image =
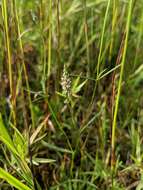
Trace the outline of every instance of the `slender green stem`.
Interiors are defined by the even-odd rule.
[[[51,68],[51,52],[52,38],[52,0],[49,0],[49,28],[48,43],[48,74],[47,72],[48,78],[50,76]]]
[[[112,23],[111,36],[111,40],[109,54],[109,62],[111,62],[112,52],[113,54],[113,48],[114,42],[115,38],[114,40],[115,35],[117,22],[118,10],[118,0],[113,0],[113,10]]]
[[[100,71],[101,58],[102,56],[103,45],[105,32],[106,25],[108,17],[110,5],[111,4],[111,0],[109,0],[107,6],[104,19],[102,31],[100,43],[100,46],[98,59],[96,71],[98,72],[96,72],[97,74],[97,79]]]
[[[88,31],[87,15],[87,13],[86,0],[84,0],[83,5],[84,3],[84,26],[85,36],[86,46],[86,50],[87,60],[88,66],[87,69],[88,67],[87,76],[89,76],[90,70],[90,61],[89,46]]]
[[[106,25],[108,17],[110,5],[111,4],[111,0],[109,0],[107,6],[104,19],[102,31],[100,43],[100,47],[99,52],[97,65],[96,70],[96,78],[98,78],[99,77],[100,67],[102,55],[103,46],[105,31]],[[97,87],[97,83],[96,81],[95,86],[93,92],[91,103],[93,102],[95,96],[95,92]]]
[[[139,32],[138,36],[137,41],[136,51],[134,61],[134,67],[133,67],[134,69],[137,63],[137,60],[140,46],[141,44],[143,32],[143,10],[142,12],[142,13],[140,21]],[[141,8],[143,9],[143,7]]]
[[[10,90],[10,94],[13,95],[13,90],[12,75],[12,68],[11,57],[10,42],[8,28],[8,22],[7,7],[7,2],[8,1],[4,0],[2,2],[2,12],[4,23],[5,32],[6,40],[7,51],[8,61],[8,70],[9,74]]]
[[[45,2],[42,0],[40,2],[40,8],[39,12],[40,18],[40,29],[42,41],[41,39],[40,55],[40,62],[42,66],[43,64],[42,73],[42,78],[41,76],[42,84],[42,88],[44,93],[46,93],[45,80],[46,82],[46,45],[44,39],[44,34],[43,30],[44,32],[45,22]]]
[[[12,71],[12,59],[11,55],[10,40],[9,35],[8,20],[7,6],[7,2],[8,1],[4,0],[2,2],[2,13],[4,24],[5,35],[6,41],[7,54],[8,62],[8,73],[9,77],[10,91],[11,99],[12,107],[10,116],[12,114],[13,119],[15,126],[16,124],[16,120],[15,105],[14,97],[13,86]]]
[[[124,70],[124,68],[126,57],[128,41],[129,33],[131,18],[132,8],[133,0],[130,0],[129,3],[128,15],[127,19],[126,30],[126,34],[124,46],[123,55],[121,63],[120,77],[119,79],[118,88],[115,104],[115,108],[113,118],[112,127],[112,131],[111,148],[112,152],[111,165],[112,169],[114,166],[114,161],[115,145],[115,134],[117,122],[117,117],[119,104],[119,100],[121,91],[122,82]]]
[[[59,81],[61,76],[61,68],[62,70],[61,63],[61,51],[60,53],[61,49],[61,43],[60,45],[61,37],[61,33],[60,18],[60,0],[57,0],[56,3],[56,9],[57,23],[57,39],[58,43],[57,48],[57,63],[58,67],[56,80]],[[56,86],[56,91],[59,91],[59,83],[57,83]]]
[[[15,6],[15,10],[16,22],[17,26],[18,38],[20,51],[22,58],[22,67],[19,72],[19,79],[18,83],[17,88],[19,88],[19,83],[22,79],[22,71],[24,71],[25,80],[26,82],[26,86],[28,94],[28,97],[30,109],[31,114],[32,126],[33,127],[35,126],[34,121],[34,115],[32,103],[30,92],[30,88],[29,83],[28,76],[25,64],[24,57],[24,53],[22,40],[20,36],[21,36],[20,23],[18,14],[16,6]],[[16,0],[14,0],[15,5],[16,5]],[[18,89],[17,90],[18,92]]]
[[[105,14],[104,19],[102,31],[100,42],[100,48],[99,52],[97,65],[96,70],[96,79],[100,78],[99,77],[100,71],[100,67],[102,56],[103,45],[105,32],[106,25],[108,17],[110,5],[111,4],[111,0],[109,0],[107,5]],[[92,97],[88,107],[87,115],[86,116],[85,121],[87,120],[93,108],[93,102],[94,100],[97,87],[98,80],[96,80],[95,85],[93,91]]]

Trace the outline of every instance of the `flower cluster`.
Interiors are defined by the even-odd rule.
[[[68,73],[65,64],[64,66],[63,73],[61,79],[61,84],[63,92],[63,94],[67,97],[71,96],[70,95],[71,89],[71,80]]]

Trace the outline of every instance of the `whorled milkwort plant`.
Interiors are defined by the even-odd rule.
[[[67,103],[69,102],[73,105],[72,97],[77,98],[81,97],[78,94],[78,93],[86,83],[87,81],[87,79],[81,82],[81,80],[80,82],[81,77],[80,75],[76,75],[78,76],[73,80],[72,81],[69,73],[68,73],[66,65],[64,65],[63,72],[61,78],[62,93],[58,93],[60,92],[57,93],[65,98],[65,102],[63,103]]]
[[[69,74],[65,65],[64,66],[63,73],[61,79],[62,93],[65,98],[66,96],[66,103],[68,99],[69,99],[71,95],[71,80]]]

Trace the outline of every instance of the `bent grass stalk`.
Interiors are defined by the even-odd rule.
[[[97,79],[98,78],[100,70],[101,59],[102,55],[103,44],[104,40],[105,30],[108,17],[110,5],[111,4],[111,0],[109,0],[107,6],[104,19],[102,32],[101,37],[100,43],[100,47],[98,59],[96,71],[97,75]]]
[[[115,104],[115,108],[113,117],[112,128],[111,146],[111,166],[112,170],[114,169],[115,159],[115,134],[117,122],[117,117],[119,104],[119,100],[121,91],[122,82],[124,70],[124,68],[126,57],[128,41],[130,25],[131,21],[132,9],[133,0],[130,0],[129,3],[128,14],[126,28],[126,33],[124,46],[123,55],[121,63],[120,77],[119,79],[118,88]]]
[[[100,69],[101,60],[102,54],[103,46],[105,31],[106,25],[108,17],[110,5],[111,4],[111,0],[109,0],[107,5],[104,19],[102,31],[100,43],[100,47],[99,52],[97,65],[96,72],[96,77],[98,80]],[[91,104],[92,104],[94,99],[97,86],[97,82],[95,82],[95,84],[92,97],[90,105]]]
[[[93,107],[93,103],[95,96],[96,89],[97,87],[98,80],[100,73],[99,74],[100,70],[100,67],[102,56],[103,45],[105,32],[106,25],[108,17],[110,5],[111,4],[111,0],[109,0],[107,5],[105,14],[103,24],[101,36],[100,43],[99,55],[98,56],[97,66],[95,70],[96,72],[96,81],[94,87],[93,92],[90,103],[89,102],[88,111],[85,119],[85,123],[88,118],[92,110],[91,106],[92,107]]]

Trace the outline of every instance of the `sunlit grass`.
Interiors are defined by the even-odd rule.
[[[143,78],[142,56],[143,14],[143,6],[141,0],[134,1],[130,0],[125,1],[121,0],[54,0],[27,0],[14,0],[10,1],[2,0],[0,4],[0,75],[0,153],[0,189],[8,190],[15,188],[21,190],[65,189],[84,190],[106,189],[121,190],[134,188],[141,190],[143,185],[142,178],[143,173],[141,164],[143,156],[142,138],[143,112],[142,104],[143,100],[141,91]]]

